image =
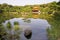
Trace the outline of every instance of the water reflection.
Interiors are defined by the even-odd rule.
[[[37,19],[38,17],[39,19],[39,14],[33,14],[33,18]]]
[[[4,36],[4,40],[20,40],[20,36],[21,32],[20,30],[21,30],[18,24],[20,23],[16,22],[16,24],[14,21],[14,26],[12,26],[10,21],[9,20],[4,23],[3,24],[5,28],[7,34]]]
[[[27,18],[22,19],[25,21],[23,22],[31,23],[31,20],[29,18],[25,19]]]
[[[47,20],[44,20],[44,19],[34,19],[34,18],[27,18],[27,19],[24,19],[24,18],[14,18],[14,19],[10,19],[10,20],[8,20],[4,23],[5,27],[8,22],[8,21],[10,21],[12,27],[12,32],[11,33],[15,34],[14,36],[11,36],[20,40],[27,40],[24,34],[26,29],[28,29],[32,31],[32,34],[31,35],[32,35],[32,37],[30,36],[31,37],[31,40],[48,40],[48,37],[47,36],[46,28],[50,27],[49,23],[47,22]],[[18,22],[19,23],[19,26],[18,26],[21,30],[18,31],[14,31],[14,27],[17,25],[14,25],[14,22]],[[18,36],[17,37],[15,37],[15,35],[17,35],[18,34]],[[21,31],[21,33],[20,34],[18,34]],[[28,31],[29,32],[29,31]],[[18,37],[19,36],[19,37]]]

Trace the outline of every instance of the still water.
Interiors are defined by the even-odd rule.
[[[47,31],[46,30],[47,28],[50,27],[50,24],[47,22],[47,20],[44,19],[34,19],[34,18],[27,18],[27,19],[24,19],[24,18],[14,18],[9,20],[6,20],[5,23],[3,23],[5,27],[8,22],[9,21],[11,22],[12,30],[14,26],[14,22],[18,22],[19,23],[19,26],[21,28],[21,30],[22,31],[20,35],[20,39],[19,40],[28,40],[25,38],[25,36],[24,36],[24,30],[29,29],[32,30],[32,36],[30,40],[48,40],[48,37],[47,37]],[[11,33],[13,33],[13,31]],[[5,28],[6,28],[6,27]]]

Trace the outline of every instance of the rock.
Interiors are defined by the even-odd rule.
[[[30,39],[32,35],[32,31],[27,29],[24,31],[24,36],[28,39]]]

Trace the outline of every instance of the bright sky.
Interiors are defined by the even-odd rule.
[[[40,4],[48,3],[53,1],[57,1],[58,2],[60,0],[0,0],[0,4],[5,3],[13,5],[17,5],[21,6],[28,5]]]

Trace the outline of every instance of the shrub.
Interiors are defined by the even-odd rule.
[[[11,23],[9,21],[7,24],[7,28],[10,29],[11,29]]]

